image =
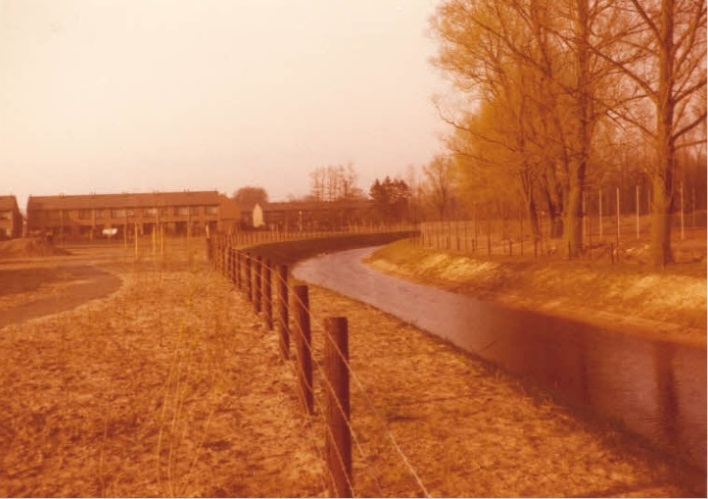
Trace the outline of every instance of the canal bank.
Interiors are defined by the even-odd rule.
[[[630,262],[616,263],[583,260],[568,261],[563,259],[545,260],[527,256],[484,258],[419,248],[409,240],[402,240],[379,248],[366,258],[369,266],[381,272],[415,282],[519,309],[528,310],[621,330],[626,333],[697,346],[706,347],[706,261],[674,265],[659,273],[645,266]]]
[[[699,469],[706,470],[706,380],[705,347],[622,333],[614,329],[550,315],[535,313],[477,299],[461,294],[408,282],[385,275],[370,268],[362,261],[373,249],[363,249],[322,256],[299,264],[294,271],[295,277],[330,289],[365,302],[446,340],[466,351],[498,366],[520,378],[530,380],[568,404],[589,410],[603,418],[618,422],[656,447],[681,458]]]

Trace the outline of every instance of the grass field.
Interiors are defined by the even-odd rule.
[[[0,496],[316,496],[327,495],[321,453],[324,431],[319,412],[313,419],[304,415],[297,398],[293,361],[280,359],[276,334],[265,329],[249,303],[205,261],[203,243],[187,247],[180,241],[172,241],[161,258],[146,250],[137,261],[121,247],[69,248],[70,255],[1,260],[0,271],[35,269],[32,285],[5,296],[7,310],[41,297],[72,294],[73,280],[52,278],[66,263],[91,265],[118,276],[123,284],[116,293],[62,312],[0,328],[0,406]],[[321,362],[322,334],[319,325],[324,317],[343,314],[349,318],[351,365],[358,382],[352,384],[352,423],[359,443],[354,453],[355,494],[362,496],[524,496],[682,496],[705,494],[705,476],[654,452],[617,429],[574,414],[510,378],[438,340],[371,307],[318,288],[311,288],[315,363]],[[389,438],[393,437],[421,480],[416,480]],[[321,399],[322,380],[315,371],[316,399]]]

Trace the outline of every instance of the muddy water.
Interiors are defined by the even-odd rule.
[[[465,296],[397,279],[374,271],[360,261],[373,249],[365,248],[317,257],[298,264],[292,274],[298,279],[328,288],[373,305],[444,339],[546,389],[568,404],[589,409],[602,417],[620,421],[630,430],[644,437],[657,446],[705,470],[706,466],[706,350],[624,334],[575,321],[511,309]]]

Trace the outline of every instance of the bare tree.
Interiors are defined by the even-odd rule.
[[[453,161],[452,157],[440,156],[435,156],[428,164],[423,167],[423,171],[425,178],[425,186],[428,197],[430,201],[436,209],[438,216],[442,220],[447,219],[451,214],[453,202],[453,193],[455,186],[455,179]]]
[[[655,145],[655,163],[649,172],[652,182],[652,220],[651,243],[653,266],[663,267],[672,261],[671,242],[671,215],[673,210],[677,164],[676,157],[678,148],[705,143],[706,89],[706,6],[705,0],[657,0],[653,1],[623,0],[613,5],[619,16],[624,16],[629,29],[617,33],[613,43],[594,47],[594,51],[621,71],[634,87],[638,101],[614,110],[618,118],[640,129]],[[646,100],[652,104],[655,125],[637,115],[643,111]]]
[[[309,199],[318,202],[330,202],[363,198],[363,193],[356,185],[357,175],[351,162],[345,167],[342,165],[330,165],[323,167],[318,167],[310,173],[311,185]]]

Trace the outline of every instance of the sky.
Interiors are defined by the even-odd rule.
[[[0,194],[14,194],[23,210],[29,195],[43,195],[214,189],[229,194],[246,185],[263,186],[274,201],[308,194],[311,171],[320,166],[352,163],[358,174],[358,185],[366,191],[376,177],[405,175],[409,164],[419,168],[442,150],[440,138],[444,129],[431,98],[448,88],[439,70],[429,63],[437,48],[429,32],[429,20],[438,2],[429,0],[0,0]]]

